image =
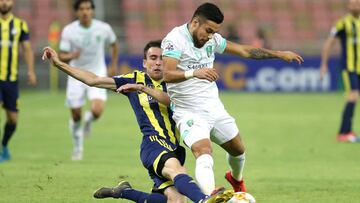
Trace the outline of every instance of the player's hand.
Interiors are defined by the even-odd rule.
[[[144,86],[145,85],[139,84],[132,84],[128,83],[128,84],[123,85],[119,87],[116,91],[118,93],[126,93],[138,91],[141,91]]]
[[[28,72],[28,84],[30,85],[34,85],[32,86],[36,85],[37,81],[36,74],[32,71],[30,72]]]
[[[278,55],[279,58],[285,61],[290,62],[291,62],[295,60],[298,64],[302,64],[304,61],[304,60],[299,54],[289,51],[280,51]]]
[[[214,70],[216,69],[208,68],[200,68],[202,69],[198,69],[194,71],[194,74],[193,72],[194,77],[196,77],[200,79],[204,79],[209,81],[210,82],[216,81],[219,77],[218,73]]]
[[[50,60],[50,61],[53,65],[61,61],[59,60],[58,55],[56,51],[50,47],[45,47],[43,50],[42,60],[46,60],[46,59]]]
[[[321,64],[320,69],[320,80],[322,80],[327,73],[328,69],[328,66],[324,64]]]

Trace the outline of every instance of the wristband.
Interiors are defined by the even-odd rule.
[[[194,76],[194,69],[190,70],[184,72],[184,77],[187,79],[195,77]]]

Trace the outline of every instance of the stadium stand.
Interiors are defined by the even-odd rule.
[[[346,6],[342,0],[240,0],[212,0],[222,8],[225,14],[224,28],[231,24],[237,28],[237,32],[241,38],[243,43],[248,43],[252,41],[257,31],[258,27],[265,27],[270,34],[273,45],[275,49],[289,49],[296,50],[307,55],[316,55],[320,52],[321,45],[331,26],[337,18],[345,13]],[[136,54],[141,53],[142,46],[148,39],[161,38],[172,28],[176,25],[180,25],[190,19],[194,10],[198,4],[204,1],[143,0],[124,0],[118,1],[119,7],[115,8],[106,8],[105,15],[105,21],[109,20],[117,33],[122,43],[126,43],[122,46],[123,52],[131,54]],[[71,21],[73,17],[71,0],[38,0],[34,1],[22,0],[18,0],[14,11],[20,16],[27,20],[32,31],[32,39],[35,49],[38,50],[47,43],[48,28],[51,23],[58,20],[62,25]],[[223,29],[222,34],[226,36],[226,29]],[[110,13],[109,9],[115,10]]]

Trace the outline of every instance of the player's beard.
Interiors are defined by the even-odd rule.
[[[194,32],[193,39],[195,47],[200,48],[204,46],[204,43],[201,42],[196,36],[196,34],[198,33]]]
[[[0,7],[0,11],[1,15],[5,15],[9,13],[11,11],[12,7],[10,6],[2,6],[4,7]]]

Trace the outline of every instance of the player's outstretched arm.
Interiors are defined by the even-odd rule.
[[[243,45],[229,41],[227,41],[227,44],[225,49],[225,53],[227,53],[237,55],[245,58],[260,59],[265,59],[278,58],[288,62],[296,61],[300,64],[304,61],[302,57],[296,53],[289,51],[277,51],[261,48],[259,48],[247,45]]]
[[[328,61],[330,52],[335,42],[335,37],[330,36],[326,41],[323,47],[321,55],[320,73],[320,79],[322,79],[324,77],[328,70]]]
[[[129,83],[119,87],[116,91],[119,93],[126,93],[130,92],[139,91],[143,92],[151,96],[159,102],[167,106],[171,105],[170,104],[170,98],[166,92],[148,87],[141,84],[135,84]]]
[[[90,86],[109,89],[114,90],[116,90],[116,85],[114,79],[109,77],[100,77],[91,72],[77,68],[72,67],[69,65],[65,63],[60,60],[56,51],[49,47],[45,47],[43,50],[44,52],[42,58],[44,60],[48,59],[52,64],[60,70],[80,81]]]
[[[211,82],[216,81],[219,77],[219,76],[215,70],[211,68],[203,68],[194,70],[194,69],[186,71],[184,71],[177,69],[178,61],[177,59],[169,57],[163,57],[164,70],[164,74],[163,78],[165,82],[177,83],[180,82],[184,81],[190,78],[196,77],[200,79],[204,79],[209,81]]]

